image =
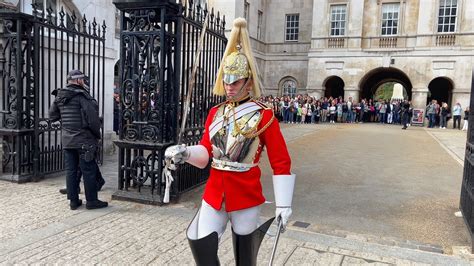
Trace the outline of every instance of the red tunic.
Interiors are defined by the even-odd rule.
[[[260,181],[261,173],[259,166],[254,166],[249,171],[241,172],[225,171],[211,168],[210,175],[205,188],[203,199],[215,209],[220,210],[224,201],[226,211],[231,212],[256,206],[265,202]],[[260,145],[257,151],[254,163],[259,161],[263,147],[266,147],[268,156],[274,175],[289,175],[291,167],[291,160],[287,150],[286,144],[280,130],[278,120],[275,118],[267,129],[259,135]],[[219,107],[213,107],[210,111],[205,124],[205,131],[200,144],[204,146],[208,151],[210,158],[212,158],[212,146],[209,135],[209,127]],[[274,115],[272,109],[264,110],[259,111],[264,115],[258,127],[259,130],[268,123]]]

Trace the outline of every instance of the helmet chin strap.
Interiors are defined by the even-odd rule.
[[[250,94],[246,90],[247,85],[250,79],[249,77],[239,90],[237,94],[231,97],[227,96],[227,100],[231,102],[238,102],[242,100],[248,96]]]

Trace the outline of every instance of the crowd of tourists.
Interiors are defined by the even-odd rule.
[[[403,117],[406,116],[406,123],[412,122],[413,110],[410,100],[383,100],[363,99],[358,102],[349,97],[346,101],[341,97],[322,97],[318,99],[312,96],[299,94],[294,97],[286,96],[279,97],[267,96],[262,96],[260,100],[273,108],[275,114],[279,121],[286,123],[304,123],[308,124],[327,123],[360,123],[369,122],[385,124],[395,124],[404,125]],[[426,108],[425,114],[430,128],[437,127],[445,129],[448,121],[452,116],[453,120],[453,128],[461,129],[460,126],[462,113],[464,113],[464,121],[463,130],[467,130],[467,123],[469,112],[469,107],[463,110],[458,102],[451,111],[445,102],[440,105],[434,99]]]
[[[401,124],[404,112],[411,116],[411,111],[410,102],[398,100],[390,101],[381,100],[375,101],[372,99],[362,99],[359,103],[350,97],[347,101],[340,97],[335,98],[331,97],[321,97],[319,100],[314,97],[306,95],[298,95],[292,98],[288,96],[278,97],[270,96],[261,97],[261,101],[272,107],[277,117],[281,122],[288,123],[351,123],[374,122],[385,124]]]
[[[447,121],[452,118],[453,120],[453,129],[461,130],[461,120],[463,113],[464,115],[463,119],[464,121],[462,130],[467,130],[468,126],[469,111],[469,107],[466,107],[463,112],[463,109],[460,104],[461,103],[456,103],[453,108],[450,108],[447,103],[443,102],[442,101],[440,105],[437,100],[432,100],[426,107],[426,117],[428,121],[428,127],[433,128],[438,127],[442,129],[447,129]]]

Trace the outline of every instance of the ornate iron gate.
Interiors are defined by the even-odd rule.
[[[205,17],[209,12],[209,18],[196,78],[196,86],[193,92],[189,117],[183,137],[184,144],[196,144],[202,135],[205,121],[209,108],[223,100],[212,95],[213,84],[227,40],[224,35],[225,22],[217,13],[189,0],[186,7],[174,1],[137,1],[117,0],[113,2],[121,11],[121,34],[120,89],[121,101],[120,108],[120,127],[119,140],[115,142],[119,148],[119,168],[118,191],[113,198],[135,200],[151,203],[160,203],[165,184],[161,176],[164,164],[163,159],[164,150],[177,142],[183,111],[183,106],[189,87],[190,75]],[[203,183],[207,178],[209,169],[201,170],[189,165],[185,165],[176,172],[170,196],[175,198],[181,193]]]
[[[470,110],[468,122],[468,126],[466,148],[463,177],[461,190],[460,207],[466,225],[469,231],[471,236],[471,240],[472,252],[474,252],[474,240],[473,236],[474,232],[474,129],[473,125],[474,121],[474,116],[472,113],[474,106],[474,69],[472,75],[471,93],[470,104]]]
[[[68,14],[62,9],[56,14],[50,6],[45,13],[38,11],[37,6],[33,4],[33,16],[16,12],[0,12],[0,116],[0,138],[3,142],[4,156],[2,165],[4,174],[0,178],[18,182],[30,181],[64,169],[61,139],[61,128],[60,123],[50,123],[48,116],[48,110],[55,97],[50,95],[54,89],[62,87],[66,84],[66,74],[73,69],[80,69],[90,77],[91,89],[91,95],[98,100],[102,118],[104,111],[104,85],[105,22],[100,26],[95,19],[91,22],[87,20],[85,15],[78,19],[74,13]]]

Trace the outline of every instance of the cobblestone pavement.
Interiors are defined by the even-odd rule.
[[[24,264],[72,264],[89,265],[93,264],[110,265],[141,265],[145,264],[160,265],[193,265],[193,259],[187,243],[185,233],[186,227],[196,211],[193,206],[183,201],[179,204],[161,207],[151,206],[119,201],[111,201],[108,208],[90,211],[82,207],[75,211],[69,210],[65,195],[58,194],[58,189],[64,186],[64,177],[47,178],[39,183],[16,184],[0,180],[0,265]],[[280,239],[275,265],[390,265],[394,264],[409,265],[471,265],[473,261],[469,254],[463,257],[438,254],[437,250],[419,247],[417,243],[397,244],[374,240],[365,236],[343,232],[324,233],[307,230],[291,224]],[[111,156],[101,168],[108,182],[100,197],[109,201],[117,181],[112,175],[116,169]],[[227,228],[220,245],[219,255],[222,265],[234,265],[230,228]],[[264,240],[259,255],[259,265],[268,264],[274,238],[267,236]],[[303,126],[298,130],[292,126],[283,125],[287,139],[295,138],[303,132],[311,133],[310,127]],[[273,225],[268,235],[274,235],[275,229]]]
[[[0,240],[0,264],[95,264],[114,265],[119,264],[188,265],[193,263],[191,254],[187,244],[185,230],[194,213],[191,209],[178,205],[159,207],[116,201],[111,201],[111,207],[99,210],[89,211],[82,207],[76,211],[69,210],[65,197],[57,192],[58,186],[47,182],[23,184],[0,182],[1,235]],[[445,255],[371,243],[360,239],[339,237],[312,233],[292,227],[281,237],[275,261],[276,265],[294,265],[298,264],[309,265],[334,265],[367,264],[381,265],[392,264],[419,265],[428,264],[468,264],[467,260]],[[222,239],[219,254],[223,266],[234,264],[231,236],[228,229]],[[273,238],[269,236],[263,242],[259,257],[259,265],[267,264],[271,253]],[[274,234],[275,229],[273,226],[268,234]]]

